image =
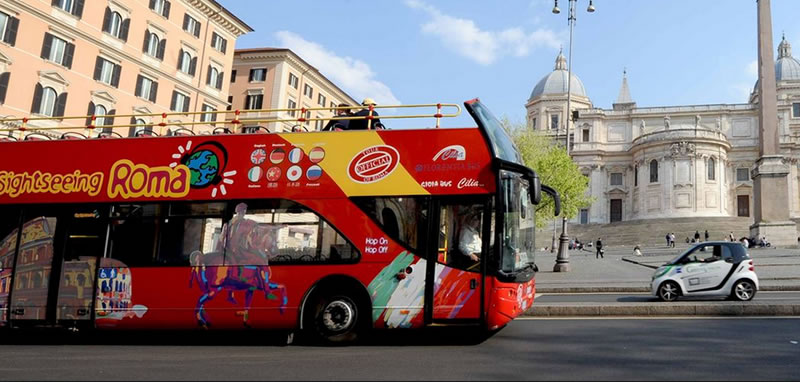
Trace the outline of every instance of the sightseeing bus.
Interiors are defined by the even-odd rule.
[[[544,192],[554,197],[558,215],[558,195],[522,163],[521,156],[500,123],[477,98],[464,103],[478,128],[438,128],[439,112],[435,113],[437,128],[319,132],[261,133],[212,134],[73,139],[67,133],[60,139],[23,139],[33,128],[13,127],[22,139],[0,141],[0,326],[7,328],[50,327],[105,330],[172,329],[257,329],[302,330],[330,342],[351,342],[369,329],[467,325],[490,331],[500,328],[531,307],[535,294],[534,209]]]

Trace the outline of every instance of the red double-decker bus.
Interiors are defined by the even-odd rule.
[[[478,128],[202,135],[105,139],[67,139],[0,143],[0,326],[19,328],[34,326],[105,329],[265,329],[304,330],[330,342],[352,341],[369,328],[415,328],[443,324],[471,324],[488,331],[502,327],[532,306],[535,291],[534,206],[540,201],[542,190],[558,199],[554,190],[540,184],[536,172],[524,166],[512,141],[489,111],[477,99],[464,103]]]

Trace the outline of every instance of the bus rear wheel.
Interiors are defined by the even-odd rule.
[[[315,305],[313,320],[313,327],[315,331],[316,337],[327,343],[336,344],[345,344],[355,342],[358,338],[361,331],[360,314],[359,307],[353,298],[346,295],[331,295],[320,297]]]

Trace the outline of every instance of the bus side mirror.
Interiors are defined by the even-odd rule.
[[[546,185],[541,184],[541,190],[546,193],[553,197],[555,205],[554,212],[554,216],[556,216],[560,215],[561,210],[560,201],[560,197],[557,191],[554,189]]]
[[[541,202],[541,193],[542,187],[541,182],[538,176],[534,175],[530,180],[530,195],[531,201],[535,206]]]

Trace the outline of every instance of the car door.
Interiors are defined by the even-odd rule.
[[[723,245],[719,244],[705,244],[697,247],[686,258],[690,260],[683,269],[681,279],[685,290],[690,293],[700,293],[715,290],[720,288],[730,270],[732,264],[723,260]]]

